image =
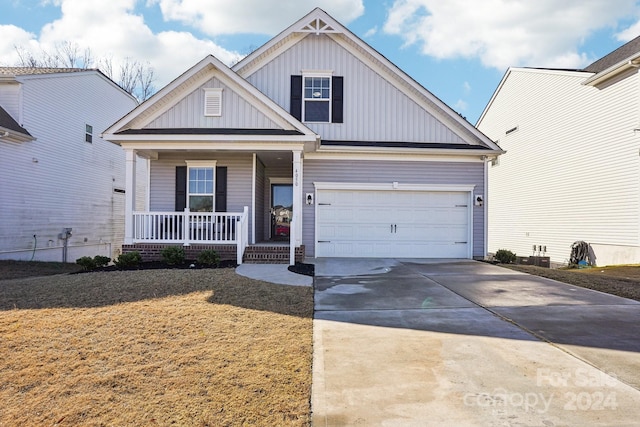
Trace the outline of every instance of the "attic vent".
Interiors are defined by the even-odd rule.
[[[221,116],[222,104],[222,88],[205,88],[204,111],[204,116]]]
[[[518,130],[518,128],[520,127],[516,126],[510,129],[505,132],[505,135],[508,135]]]

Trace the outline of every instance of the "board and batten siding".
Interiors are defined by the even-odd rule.
[[[314,182],[367,183],[381,183],[388,184],[394,182],[402,184],[446,185],[474,185],[474,195],[482,195],[484,190],[484,164],[480,162],[440,162],[353,160],[332,160],[306,159],[304,163],[304,170],[303,195],[307,193],[315,193]],[[315,256],[315,206],[303,204],[303,243],[306,247],[306,256]],[[482,207],[473,206],[473,257],[484,257],[484,211]]]
[[[229,87],[216,78],[213,78],[189,94],[175,105],[148,124],[145,128],[244,128],[279,129],[280,127]],[[222,88],[222,113],[220,117],[204,116],[204,108],[205,88]]]
[[[245,206],[249,207],[249,230],[252,230],[252,184],[253,158],[252,153],[227,153],[219,152],[208,155],[202,154],[196,155],[172,154],[160,155],[158,159],[150,162],[150,211],[174,212],[175,208],[175,166],[186,166],[186,160],[216,160],[216,167],[227,166],[227,212],[242,212]]]
[[[600,89],[582,85],[589,73],[555,72],[513,69],[477,127],[506,150],[495,166],[489,166],[489,190],[488,199],[489,225],[488,250],[508,249],[522,256],[532,255],[534,245],[546,246],[548,256],[556,263],[566,263],[570,256],[572,242],[582,240],[592,244],[598,265],[639,261],[640,252],[639,219],[640,191],[638,174],[640,169],[639,136],[634,132],[639,120],[638,96],[639,90],[637,74]],[[517,126],[517,130],[505,135],[506,131]]]
[[[448,127],[431,115],[366,64],[326,35],[309,35],[251,75],[245,77],[248,81],[286,110],[290,111],[290,75],[301,75],[303,70],[331,70],[335,76],[344,76],[344,91],[343,95],[344,123],[304,123],[325,140],[463,143],[462,139]]]
[[[103,255],[113,257],[123,242],[117,240],[122,233],[116,229],[125,211],[119,212],[116,188],[124,189],[125,154],[120,147],[99,137],[99,133],[136,106],[136,101],[95,72],[81,72],[70,74],[21,77],[22,119],[21,123],[37,140],[18,144],[0,141],[2,152],[0,159],[0,207],[0,257],[7,259],[32,259],[42,261],[61,261],[63,240],[57,239],[63,228],[73,228],[67,259],[71,263],[81,256]],[[93,125],[93,143],[85,142],[85,124]]]

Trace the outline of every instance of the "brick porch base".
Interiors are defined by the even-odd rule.
[[[196,244],[188,246],[183,246],[180,244],[161,244],[138,243],[122,246],[122,253],[137,251],[141,254],[143,261],[162,261],[161,251],[166,247],[171,246],[179,246],[184,248],[185,252],[185,258],[188,260],[195,260],[200,252],[207,249],[212,249],[217,251],[221,260],[236,260],[236,245],[218,245]],[[284,263],[289,263],[289,246],[267,245],[247,246],[242,262],[258,264],[259,263],[269,264]],[[301,262],[305,259],[305,250],[304,245],[296,249],[296,261]]]

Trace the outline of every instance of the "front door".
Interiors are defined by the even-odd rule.
[[[290,232],[290,224],[292,217],[293,188],[292,184],[272,184],[271,189],[271,240],[289,240]]]

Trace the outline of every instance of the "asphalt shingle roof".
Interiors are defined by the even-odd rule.
[[[57,73],[63,73],[78,72],[87,71],[87,69],[77,68],[54,68],[32,67],[0,67],[0,75],[9,75],[13,76],[22,75],[50,74]]]
[[[601,72],[618,63],[640,52],[640,36],[639,36],[598,60],[583,69],[583,71],[597,73]]]
[[[21,126],[14,120],[12,116],[7,113],[0,105],[0,127],[31,136],[28,131]]]

